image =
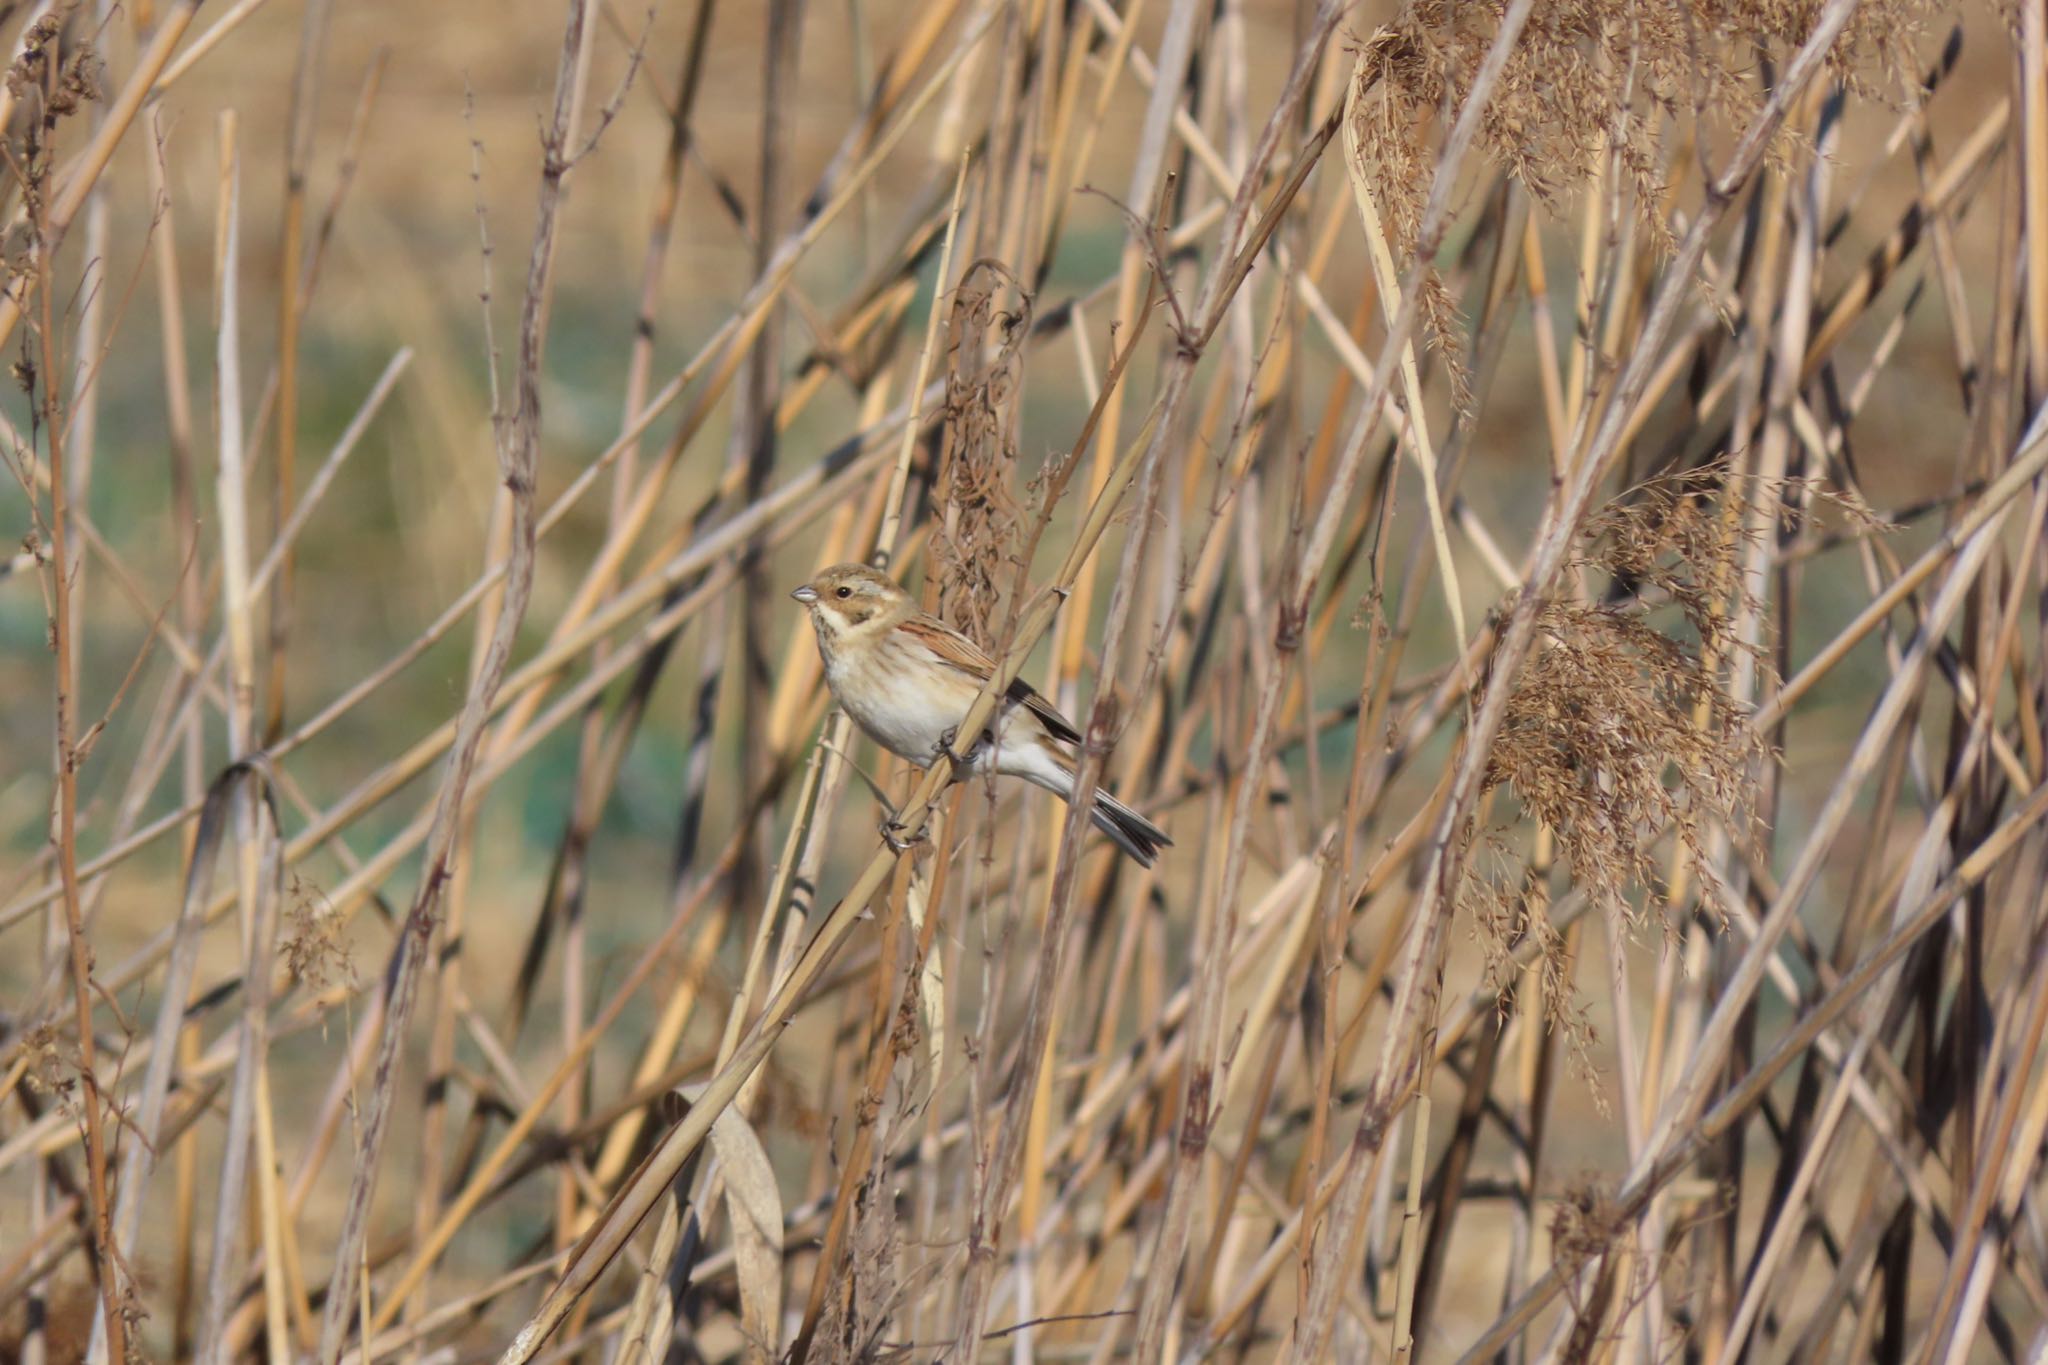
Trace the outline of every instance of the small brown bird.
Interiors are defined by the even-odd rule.
[[[957,727],[997,664],[970,639],[916,608],[911,596],[886,574],[856,562],[828,567],[790,595],[809,609],[829,687],[842,708],[865,733],[890,752],[927,766],[953,747]],[[1080,732],[1020,677],[1010,683],[995,721],[959,768],[967,772],[1015,775],[1070,800],[1075,787],[1075,765],[1063,746],[1080,742]],[[1149,867],[1171,840],[1157,826],[1103,790],[1095,791],[1092,822],[1140,864]]]

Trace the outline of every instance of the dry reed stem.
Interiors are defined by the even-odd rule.
[[[57,771],[53,833],[63,890],[63,924],[77,1024],[78,1074],[82,1080],[84,1137],[88,1160],[86,1198],[81,1210],[88,1219],[94,1278],[102,1306],[100,1321],[110,1342],[122,1348],[127,1338],[125,1274],[114,1239],[103,1101],[92,1019],[94,960],[83,917],[77,856],[78,812],[77,773],[83,756],[77,731],[76,620],[73,614],[74,561],[69,544],[71,518],[66,496],[71,487],[60,408],[55,307],[52,298],[57,286],[56,251],[63,229],[40,205],[39,195],[48,192],[47,173],[39,186],[33,158],[19,190],[39,203],[34,225],[36,253],[33,268],[11,283],[13,290],[34,291],[39,312],[37,334],[42,385],[40,397],[34,392],[36,365],[25,361],[15,371],[37,409],[47,445],[50,495],[49,534],[55,567],[48,642],[55,657],[53,761]],[[57,114],[34,109],[45,137],[55,130]],[[55,56],[46,62],[48,83],[55,85]],[[54,97],[53,91],[39,91],[38,106]]]
[[[513,407],[497,434],[500,474],[512,499],[510,555],[497,623],[460,714],[446,775],[436,801],[420,888],[406,916],[379,1053],[365,1113],[343,1229],[338,1242],[320,1334],[319,1358],[330,1365],[338,1360],[355,1306],[359,1259],[397,1079],[397,1067],[424,960],[433,938],[450,855],[471,770],[483,739],[483,723],[508,666],[515,636],[530,597],[534,570],[536,461],[540,434],[540,373],[547,288],[553,264],[556,214],[571,163],[574,73],[586,36],[588,8],[584,0],[569,0],[552,117],[544,138],[540,198],[522,313]]]

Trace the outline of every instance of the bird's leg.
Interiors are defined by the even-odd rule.
[[[929,836],[927,831],[922,829],[912,833],[907,825],[897,819],[893,812],[884,817],[879,826],[879,833],[884,842],[898,855],[902,855],[917,844],[925,841]]]
[[[972,748],[964,755],[956,753],[957,727],[949,727],[941,734],[935,758],[943,758],[950,762],[953,782],[961,782],[972,776],[978,763],[992,741],[992,733],[985,728]]]

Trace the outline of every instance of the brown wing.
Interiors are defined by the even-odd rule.
[[[996,672],[996,662],[970,639],[928,615],[919,613],[904,622],[900,628],[912,632],[943,661],[984,683]],[[1078,744],[1082,736],[1054,707],[1022,678],[1012,679],[1006,691],[1007,700],[1030,711],[1057,740]]]
[[[1033,714],[1053,737],[1063,742],[1080,743],[1082,736],[1055,707],[1020,677],[1012,680],[1006,692],[1007,697],[1013,704],[1021,704]]]

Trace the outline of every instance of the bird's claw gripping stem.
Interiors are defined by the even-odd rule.
[[[901,855],[928,838],[928,834],[922,829],[912,833],[907,826],[892,815],[884,818],[879,827],[881,838],[896,854]]]
[[[953,782],[961,782],[972,776],[991,738],[985,729],[970,750],[963,755],[956,752],[957,727],[950,727],[941,734],[937,756],[950,762]]]

